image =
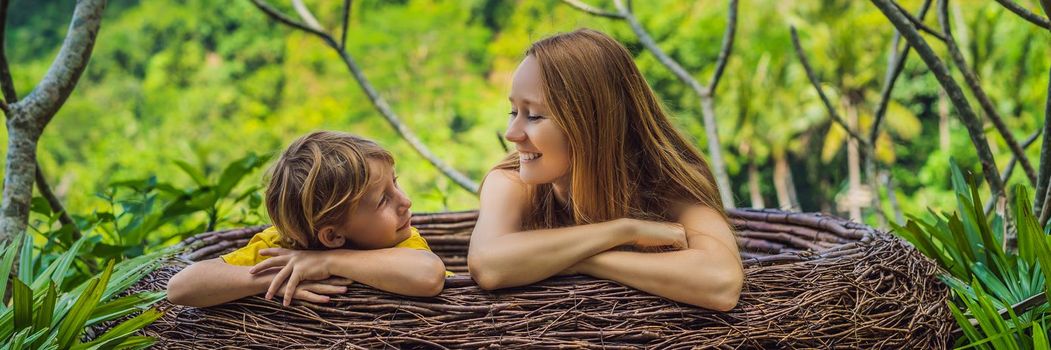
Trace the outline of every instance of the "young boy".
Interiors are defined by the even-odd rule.
[[[266,199],[267,210],[274,226],[255,235],[246,246],[219,258],[194,263],[171,278],[168,284],[168,299],[175,304],[199,307],[211,306],[265,292],[267,300],[278,294],[286,307],[295,298],[317,303],[330,301],[327,295],[345,293],[347,284],[359,282],[384,291],[411,296],[435,296],[442,290],[446,273],[442,260],[431,252],[426,242],[410,224],[411,201],[397,185],[392,155],[372,141],[341,132],[321,131],[304,136],[291,144],[270,171]]]

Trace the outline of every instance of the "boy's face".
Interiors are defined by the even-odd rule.
[[[363,197],[337,232],[344,237],[351,246],[358,249],[371,249],[390,248],[410,237],[411,201],[398,186],[393,166],[381,160],[368,159],[372,182],[368,186]]]

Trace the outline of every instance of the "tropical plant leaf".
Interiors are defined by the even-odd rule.
[[[126,338],[132,335],[133,333],[160,318],[164,314],[154,309],[149,309],[134,318],[127,320],[111,328],[106,332],[91,342],[76,345],[71,348],[74,350],[91,350],[111,347],[115,344],[119,344]]]
[[[25,282],[31,283],[34,279],[34,261],[33,257],[34,241],[32,235],[27,232],[23,234],[22,246],[18,258],[19,259],[18,266],[18,278]]]
[[[145,349],[150,347],[155,341],[153,338],[142,336],[132,336],[125,338],[123,342],[114,347],[115,349],[122,350],[132,350]]]
[[[188,163],[182,160],[175,160],[174,163],[195,182],[199,186],[204,186],[207,184],[207,180],[203,173],[197,168],[192,166]]]
[[[0,261],[0,298],[5,295],[8,282],[17,252],[22,238],[24,234],[17,236],[4,250],[2,261]],[[7,308],[6,304],[0,300],[0,311],[6,310]]]
[[[87,326],[100,322],[114,319],[142,310],[146,309],[166,297],[166,292],[159,291],[157,292],[143,292],[129,295],[103,303],[97,306],[86,323]]]
[[[65,349],[71,347],[77,342],[87,320],[98,303],[112,274],[114,264],[112,259],[107,265],[101,275],[89,281],[86,287],[79,295],[76,302],[62,320],[58,327],[57,343],[59,347]]]
[[[50,264],[44,272],[34,278],[32,287],[35,291],[42,288],[49,282],[53,282],[61,287],[64,281],[68,270],[76,257],[89,239],[90,236],[85,235],[72,245],[70,249],[60,255],[58,259]]]
[[[47,291],[36,311],[34,318],[33,328],[38,330],[41,329],[50,328],[51,326],[55,306],[58,295],[55,283],[49,283],[47,287]]]
[[[1033,324],[1033,349],[1051,349],[1051,344],[1049,344],[1048,333],[1045,329],[1041,322]]]
[[[32,326],[33,314],[33,292],[29,287],[18,278],[12,279],[12,306],[14,314],[14,331],[19,332]]]
[[[10,342],[6,344],[4,348],[14,350],[20,350],[24,348],[27,341],[27,337],[31,329],[23,329],[14,335]]]

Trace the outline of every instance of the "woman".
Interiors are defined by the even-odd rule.
[[[509,98],[512,104],[506,137],[517,149],[487,175],[481,192],[480,215],[471,238],[468,262],[471,275],[481,288],[490,290],[530,284],[555,275],[582,274],[612,280],[667,299],[725,312],[736,306],[743,281],[743,272],[733,232],[726,217],[712,173],[696,148],[676,131],[626,49],[609,36],[593,30],[584,29],[543,39],[533,44],[514,75]]]

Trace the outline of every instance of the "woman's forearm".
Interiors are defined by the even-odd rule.
[[[220,304],[265,292],[273,278],[274,273],[249,274],[250,266],[238,266],[227,264],[218,258],[195,263],[181,271],[170,279],[167,287],[168,299],[174,304],[198,307],[206,307]]]
[[[592,256],[574,267],[577,272],[600,278],[612,280],[649,293],[676,301],[719,311],[729,311],[736,306],[743,282],[743,271],[736,257],[730,252],[720,249],[701,250],[697,249],[687,249],[678,251],[658,253],[647,253],[623,251],[609,251]]]
[[[327,252],[329,270],[331,274],[353,280],[387,292],[411,296],[434,296],[441,292],[444,285],[445,267],[440,258],[430,251],[404,248],[388,248],[372,250],[333,250]]]
[[[632,239],[629,220],[615,220],[608,222],[552,229],[516,232],[493,236],[483,240],[472,240],[468,260],[471,275],[481,288],[489,290],[530,284],[555,275],[589,257],[618,246],[631,243]]]

